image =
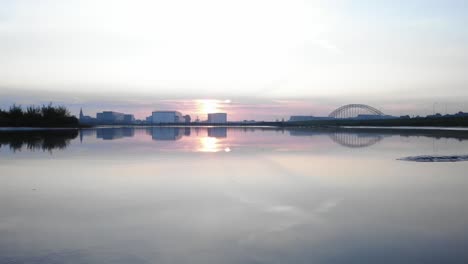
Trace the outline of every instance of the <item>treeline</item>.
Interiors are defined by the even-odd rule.
[[[35,106],[34,105],[23,108],[19,105],[13,105],[7,110],[0,109],[0,127],[71,127],[78,126],[78,119],[74,116],[72,116],[67,108],[63,106],[53,106],[51,102],[49,105]]]
[[[351,119],[331,120],[304,121],[302,122],[287,122],[285,126],[301,126],[305,127],[312,126],[383,126],[381,127],[390,126],[401,126],[422,127],[426,126],[443,127],[468,127],[468,116],[453,116],[449,117],[429,117],[407,118],[386,119],[370,120],[355,120]]]

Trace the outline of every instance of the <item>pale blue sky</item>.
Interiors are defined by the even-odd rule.
[[[306,114],[324,114],[334,107],[347,102],[368,103],[397,114],[408,111],[418,114],[430,113],[434,102],[444,106],[448,103],[452,111],[467,110],[468,88],[468,9],[467,1],[424,1],[420,0],[396,1],[345,1],[295,1],[248,0],[232,1],[206,0],[197,1],[183,0],[166,1],[78,0],[0,0],[0,104],[57,101],[71,106],[74,112],[78,105],[89,106],[92,112],[108,107],[105,102],[118,102],[133,111],[141,112],[140,106],[145,104],[145,109],[166,107],[161,100],[213,98],[222,100],[229,99],[241,105],[255,104],[276,106],[276,102],[291,102],[283,105],[283,113],[299,114],[310,109]],[[265,111],[256,110],[259,118],[274,118],[281,114],[271,112],[271,108],[265,106]]]

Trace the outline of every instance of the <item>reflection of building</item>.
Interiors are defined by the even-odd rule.
[[[227,128],[225,127],[211,127],[213,128],[208,128],[208,137],[222,138],[226,138],[227,136]]]
[[[92,129],[80,129],[79,134],[80,138],[80,142],[83,142],[83,138],[86,137],[90,137],[95,136],[96,132],[96,130]]]
[[[314,130],[306,129],[290,129],[292,130],[288,130],[291,137],[292,136],[308,136],[321,135],[325,133],[325,132],[318,131]]]
[[[105,140],[110,140],[117,139],[125,137],[133,137],[134,135],[134,128],[102,128],[96,129],[96,137]]]
[[[176,111],[156,111],[152,113],[151,123],[155,124],[162,123],[181,123],[185,122],[185,119],[180,112]]]
[[[182,128],[172,127],[154,127],[152,128],[151,129],[152,135],[152,139],[155,140],[176,140],[181,139],[185,131],[186,130]]]
[[[227,114],[225,113],[210,113],[209,115],[208,113],[208,118],[207,122],[210,123],[226,123],[227,121]]]

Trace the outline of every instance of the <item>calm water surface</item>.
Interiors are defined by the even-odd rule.
[[[74,131],[13,132],[0,134],[0,263],[201,263],[468,263],[468,162],[446,163],[421,163],[396,160],[401,157],[420,155],[468,154],[468,135],[464,132],[422,132],[366,130],[285,130],[266,128],[103,128]]]

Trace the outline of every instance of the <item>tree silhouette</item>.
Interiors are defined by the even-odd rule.
[[[52,103],[39,107],[34,105],[28,106],[25,111],[20,105],[14,104],[6,111],[0,109],[0,126],[8,126],[17,127],[21,126],[34,127],[72,127],[78,125],[78,119],[74,116],[72,116],[67,108],[63,106],[53,106]]]

